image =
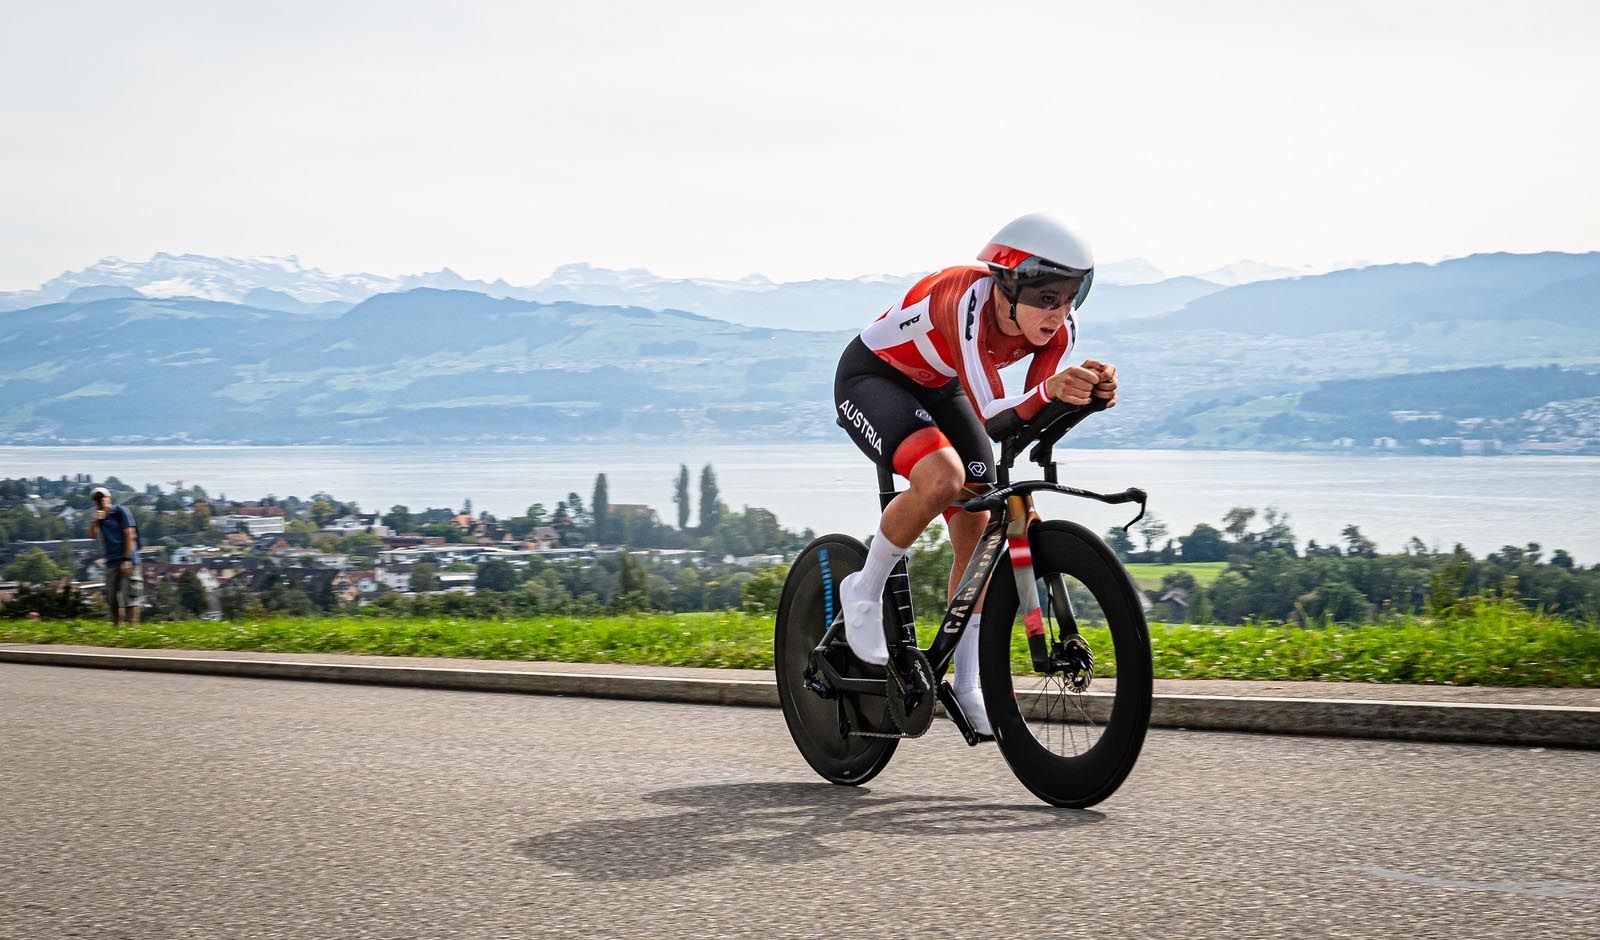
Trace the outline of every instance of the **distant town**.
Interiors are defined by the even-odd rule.
[[[94,510],[87,495],[94,485],[106,485],[138,521],[147,610],[155,617],[223,618],[250,613],[354,612],[374,603],[448,594],[470,597],[480,592],[515,593],[521,612],[618,609],[685,610],[739,608],[744,600],[741,589],[762,568],[785,560],[812,536],[784,531],[770,512],[754,508],[732,513],[719,501],[712,467],[701,470],[702,511],[690,520],[687,467],[679,478],[679,525],[664,524],[651,506],[608,503],[603,473],[589,499],[573,492],[551,504],[533,503],[524,514],[503,520],[465,506],[369,512],[326,493],[300,497],[231,500],[180,480],[169,491],[152,484],[137,490],[115,479],[96,481],[86,477],[0,481],[0,605],[15,601],[19,594],[49,592],[93,606],[106,578],[101,547],[86,535]]]

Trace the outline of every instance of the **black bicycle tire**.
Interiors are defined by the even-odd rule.
[[[845,737],[840,734],[836,701],[822,698],[803,684],[810,653],[824,635],[831,613],[827,606],[823,588],[831,586],[835,606],[838,581],[862,567],[868,550],[857,538],[835,534],[814,539],[795,560],[785,581],[774,628],[774,660],[780,704],[793,741],[807,763],[823,778],[841,785],[861,785],[876,776],[891,759],[899,742],[898,738]],[[847,676],[866,676],[865,668],[847,654],[839,654],[833,665]],[[862,726],[858,696],[846,695],[846,704]],[[868,730],[893,731],[885,726]]]
[[[1117,790],[1131,772],[1141,752],[1152,708],[1153,674],[1148,629],[1134,584],[1111,550],[1093,532],[1076,523],[1054,520],[1035,524],[1029,533],[1035,576],[1063,573],[1077,580],[1092,592],[1104,613],[1111,632],[1117,672],[1110,713],[1100,739],[1080,755],[1056,755],[1037,740],[1019,709],[1010,657],[1012,631],[1024,629],[1017,615],[1018,591],[1007,564],[1003,560],[988,588],[980,639],[980,674],[985,704],[1000,750],[1017,778],[1031,792],[1050,805],[1085,808],[1101,802]]]

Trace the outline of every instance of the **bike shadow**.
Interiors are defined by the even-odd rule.
[[[834,834],[881,833],[922,839],[971,834],[1058,830],[1099,822],[1105,816],[1095,811],[978,803],[974,798],[943,795],[876,796],[867,790],[824,783],[732,783],[673,788],[644,794],[643,803],[689,808],[674,814],[587,821],[516,842],[515,849],[525,857],[590,880],[613,881],[654,880],[751,863],[789,863],[797,858],[831,853],[825,839]]]

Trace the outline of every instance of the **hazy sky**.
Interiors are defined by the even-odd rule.
[[[469,276],[531,284],[565,261],[650,269],[662,275],[736,277],[755,271],[780,279],[914,271],[965,261],[1012,215],[1039,208],[1078,220],[1105,261],[1142,256],[1170,273],[1196,272],[1244,258],[1291,266],[1347,260],[1433,260],[1477,251],[1600,250],[1600,5],[1592,2],[984,2],[494,2],[0,2],[0,290],[24,289],[108,255],[141,261],[157,251],[287,256],[330,271],[399,274],[449,267]]]

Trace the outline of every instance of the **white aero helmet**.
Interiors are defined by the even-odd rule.
[[[1073,309],[1079,308],[1088,294],[1093,278],[1093,255],[1086,240],[1071,227],[1047,215],[1032,213],[1015,219],[1000,230],[977,257],[990,268],[1002,292],[1012,304],[1012,319],[1017,303],[1050,310],[1070,302]]]

